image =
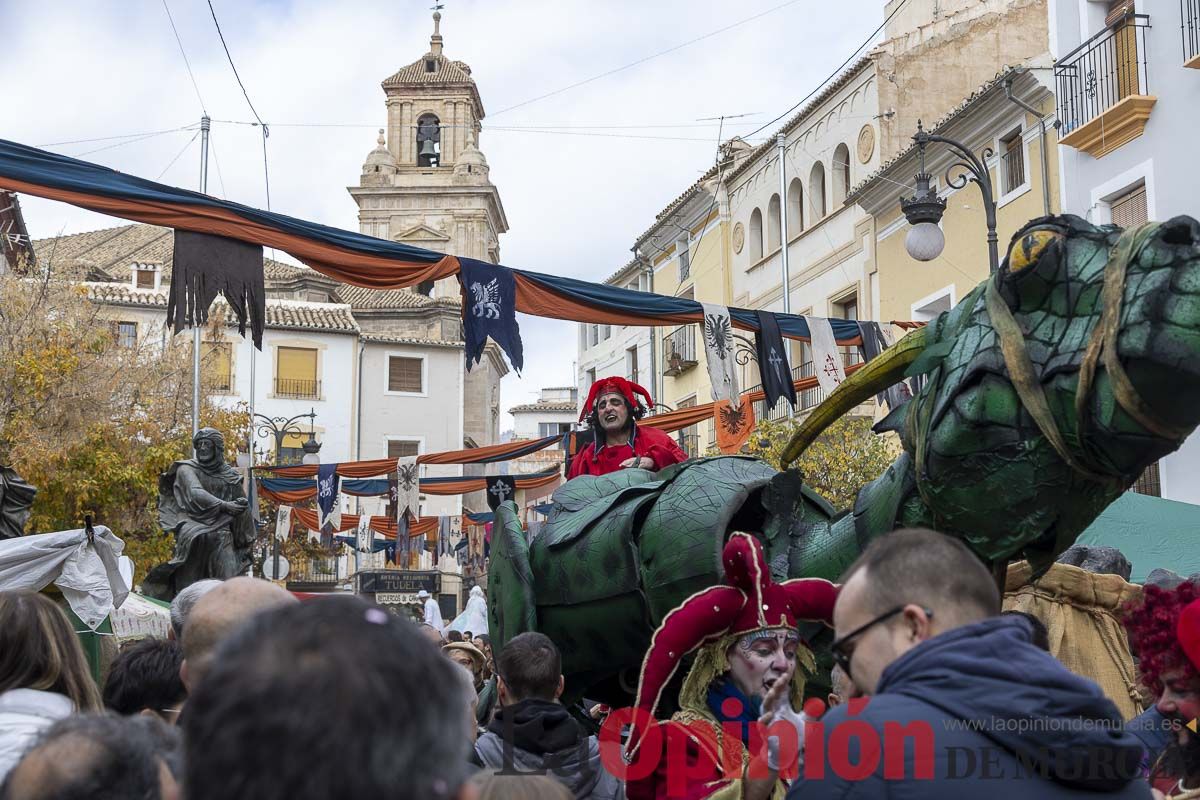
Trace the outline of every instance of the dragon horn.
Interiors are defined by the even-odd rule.
[[[927,342],[927,328],[923,327],[912,331],[895,344],[861,367],[840,384],[802,423],[782,453],[781,462],[784,469],[788,468],[825,429],[845,413],[902,379],[906,370],[925,349]]]

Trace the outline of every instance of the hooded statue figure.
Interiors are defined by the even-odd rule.
[[[175,462],[159,478],[159,519],[162,530],[175,533],[175,550],[171,560],[152,569],[143,581],[143,590],[148,596],[171,601],[180,590],[197,581],[209,578],[224,579],[244,574],[251,563],[250,549],[255,539],[255,531],[243,485],[243,476],[224,461],[224,442],[221,433],[211,428],[203,428],[192,437],[196,457]]]

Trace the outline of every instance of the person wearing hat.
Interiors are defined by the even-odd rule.
[[[427,590],[421,589],[416,596],[423,605],[424,623],[436,629],[440,633],[444,632],[445,624],[441,614],[440,608],[437,602]]]
[[[658,728],[661,736],[647,736],[651,729],[636,717],[625,750],[632,766],[645,758],[659,765],[648,777],[627,781],[627,796],[633,800],[647,800],[678,795],[679,787],[670,785],[669,772],[681,769],[678,754],[686,751],[685,797],[782,798],[786,789],[779,774],[794,775],[799,767],[797,743],[803,743],[803,716],[794,710],[802,703],[805,674],[815,672],[815,658],[798,633],[798,621],[819,621],[830,626],[838,588],[822,579],[772,580],[760,541],[747,533],[733,533],[721,556],[727,581],[693,595],[665,617],[652,638],[641,669],[635,707],[653,716],[664,692],[685,657],[695,655],[678,696],[680,710]],[[791,723],[797,735],[793,743],[768,742],[765,774],[759,774],[763,753],[750,750],[761,745],[761,736],[750,737],[756,723],[770,724],[778,721]],[[730,730],[740,730],[739,741],[724,741]],[[730,760],[741,766],[736,772],[726,772]],[[739,760],[727,753],[731,747],[741,754]],[[746,770],[753,757],[758,763],[753,771]],[[660,752],[639,752],[652,746]]]
[[[476,692],[482,688],[483,682],[482,676],[485,662],[485,658],[482,652],[472,644],[468,642],[450,642],[442,647],[443,653],[452,661],[470,671]]]
[[[1171,733],[1165,748],[1152,764],[1149,776],[1151,786],[1167,798],[1200,798],[1200,635],[1200,582],[1186,581],[1169,590],[1153,585],[1145,586],[1143,598],[1132,603],[1123,621],[1133,650],[1139,657],[1138,668],[1142,683],[1156,693],[1155,714]]]
[[[667,466],[687,460],[688,454],[667,434],[652,427],[639,427],[637,423],[654,403],[644,387],[618,376],[600,379],[592,385],[580,416],[581,422],[586,420],[593,430],[594,440],[572,458],[568,479],[583,475],[602,475],[629,468],[637,468],[658,471]]]

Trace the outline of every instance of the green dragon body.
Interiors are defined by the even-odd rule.
[[[1066,216],[1036,219],[1016,234],[1000,271],[957,305],[856,372],[808,418],[783,457],[789,463],[836,417],[908,374],[922,382],[915,396],[876,427],[899,432],[904,451],[883,475],[861,489],[851,512],[839,514],[809,488],[795,469],[778,472],[757,459],[738,456],[693,460],[656,473],[633,470],[569,481],[554,494],[555,505],[541,534],[528,542],[511,504],[498,511],[488,575],[492,634],[501,644],[521,631],[540,630],[560,644],[569,693],[622,703],[634,690],[637,669],[658,621],[691,594],[720,582],[720,550],[729,530],[751,531],[762,538],[775,578],[816,576],[835,580],[871,539],[899,527],[924,526],[960,537],[984,560],[1002,565],[1014,557],[1046,566],[1153,462],[1179,447],[1200,420],[1200,225],[1188,216],[1125,231]]]

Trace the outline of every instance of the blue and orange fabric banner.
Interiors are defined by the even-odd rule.
[[[397,289],[460,274],[461,266],[457,257],[266,211],[128,175],[96,164],[0,139],[0,188],[56,200],[129,220],[226,237],[283,250],[317,271],[346,284],[376,289]],[[516,311],[575,322],[654,326],[701,323],[704,315],[700,302],[512,268]],[[852,320],[831,319],[831,325],[838,345],[848,346],[862,343],[858,325]],[[799,315],[778,314],[779,329],[786,338],[808,340],[807,322]],[[755,310],[729,308],[732,326],[757,332],[759,325]]]

